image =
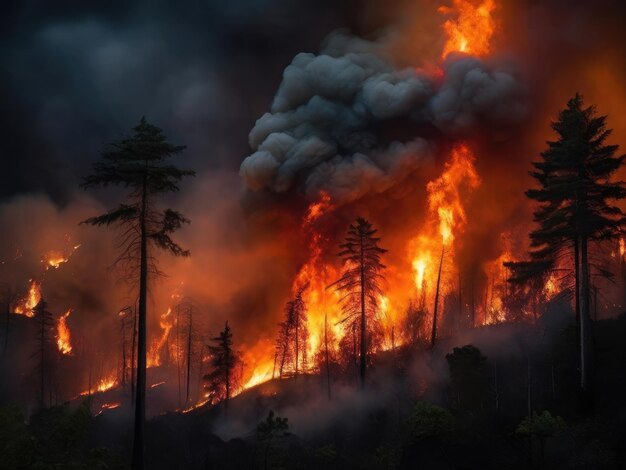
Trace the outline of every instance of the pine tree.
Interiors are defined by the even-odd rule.
[[[296,378],[300,370],[306,369],[307,363],[308,338],[307,317],[307,308],[303,298],[304,291],[308,288],[308,284],[301,287],[297,292],[294,298],[287,302],[285,309],[285,320],[279,324],[279,334],[277,340],[277,353],[280,360],[279,377],[282,378],[284,371],[286,365],[293,360],[293,371]]]
[[[539,227],[530,234],[531,245],[530,260],[523,262],[506,264],[513,272],[511,280],[518,283],[524,283],[545,276],[556,267],[558,261],[564,257],[572,259],[575,276],[576,311],[579,334],[580,360],[580,386],[584,402],[589,406],[593,371],[591,321],[589,305],[590,277],[589,244],[616,239],[622,232],[626,219],[624,213],[611,202],[626,198],[626,186],[622,181],[614,182],[609,180],[622,165],[626,156],[615,156],[619,146],[605,144],[612,131],[606,127],[606,116],[598,116],[595,106],[584,107],[582,95],[577,94],[568,103],[552,126],[558,137],[556,141],[549,141],[547,150],[541,153],[542,161],[532,163],[535,169],[531,174],[539,182],[539,187],[525,192],[529,198],[540,204],[533,216]]]
[[[208,349],[210,356],[210,363],[212,370],[204,376],[206,387],[210,394],[215,398],[219,400],[223,400],[225,409],[228,409],[229,401],[233,392],[239,387],[240,379],[238,372],[239,366],[242,362],[240,353],[233,349],[233,333],[227,321],[223,330],[217,337],[212,338],[213,344],[209,345]]]
[[[106,226],[114,225],[120,228],[120,254],[116,262],[124,264],[132,281],[139,283],[137,380],[135,408],[135,419],[132,469],[137,470],[144,468],[144,432],[145,420],[147,295],[149,274],[158,274],[151,248],[156,247],[177,256],[188,256],[189,252],[178,245],[171,239],[171,234],[189,222],[182,214],[171,209],[159,210],[155,207],[155,196],[162,193],[176,192],[183,177],[195,175],[193,171],[180,169],[168,163],[168,159],[181,153],[185,147],[170,144],[161,130],[142,118],[132,136],[110,144],[102,151],[102,160],[94,164],[95,173],[85,178],[82,185],[85,189],[100,186],[120,186],[131,190],[126,202],[100,216],[90,218],[82,222],[89,225]]]
[[[344,314],[342,321],[350,328],[358,322],[360,362],[359,367],[359,373],[361,389],[365,388],[365,379],[367,355],[370,350],[367,339],[371,335],[376,319],[378,297],[382,295],[381,284],[383,280],[382,271],[385,267],[381,261],[381,255],[388,251],[378,246],[380,238],[376,237],[377,230],[373,228],[372,224],[363,218],[358,217],[355,222],[350,226],[344,243],[339,246],[342,250],[339,254],[347,267],[340,278],[332,284],[337,290],[343,293],[342,302],[342,307]]]

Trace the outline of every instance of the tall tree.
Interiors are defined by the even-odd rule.
[[[285,316],[284,321],[279,324],[279,332],[277,340],[277,353],[280,358],[279,378],[283,376],[285,365],[289,362],[293,360],[293,368],[294,374],[297,378],[301,366],[306,369],[307,360],[308,340],[307,315],[307,308],[303,298],[304,291],[308,288],[308,283],[298,289],[294,298],[287,302],[285,309]]]
[[[120,186],[130,190],[126,200],[117,207],[101,215],[87,219],[81,223],[99,226],[117,225],[121,232],[119,240],[120,254],[116,262],[124,263],[133,282],[139,281],[138,318],[138,349],[134,436],[132,466],[133,470],[144,469],[144,430],[145,416],[147,292],[150,274],[157,274],[152,248],[156,247],[177,256],[189,256],[189,251],[183,249],[171,239],[171,234],[189,222],[182,214],[171,209],[159,210],[155,205],[156,196],[162,193],[179,191],[179,184],[183,177],[195,175],[193,171],[180,169],[167,162],[170,158],[178,155],[186,148],[168,143],[162,130],[143,119],[133,130],[133,135],[107,145],[102,153],[102,159],[94,164],[94,174],[85,178],[82,185],[85,189],[100,186]]]
[[[33,309],[33,317],[37,326],[37,349],[33,355],[38,357],[37,368],[39,376],[39,403],[42,408],[45,406],[45,388],[46,378],[50,373],[50,369],[52,353],[52,333],[51,331],[54,326],[52,315],[47,309],[47,303],[42,299]]]
[[[376,237],[377,229],[373,228],[372,224],[362,217],[358,217],[355,222],[349,228],[344,243],[339,246],[342,250],[339,254],[347,267],[340,278],[332,284],[337,290],[343,293],[342,302],[342,307],[344,314],[342,321],[350,325],[358,321],[360,354],[360,367],[359,371],[361,389],[365,389],[365,379],[367,355],[369,351],[367,342],[369,322],[370,329],[377,313],[378,296],[382,295],[381,284],[383,279],[382,271],[385,267],[381,261],[381,255],[388,251],[379,246],[380,238]]]
[[[210,363],[212,370],[203,378],[207,383],[207,388],[210,394],[218,400],[223,400],[226,411],[233,391],[237,389],[240,383],[240,377],[238,373],[239,366],[242,362],[240,353],[233,349],[233,333],[227,321],[224,328],[220,334],[212,339],[213,344],[208,345],[210,357]]]
[[[558,138],[554,141],[547,142],[548,147],[541,155],[541,161],[532,163],[535,169],[531,174],[539,184],[538,188],[527,191],[526,195],[540,204],[533,216],[539,227],[530,234],[531,243],[530,260],[519,263],[507,263],[513,272],[512,282],[525,282],[543,276],[555,268],[559,259],[566,257],[573,259],[575,278],[576,307],[580,354],[580,386],[584,404],[589,405],[591,401],[591,382],[593,374],[593,363],[591,325],[589,302],[590,280],[589,244],[615,239],[622,234],[626,218],[624,213],[611,203],[626,198],[626,185],[620,181],[615,182],[610,179],[622,165],[626,156],[616,156],[618,145],[609,145],[605,142],[612,132],[606,126],[606,116],[597,115],[595,106],[585,107],[581,94],[576,94],[559,114],[558,118],[551,126]]]

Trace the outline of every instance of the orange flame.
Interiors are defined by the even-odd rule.
[[[94,393],[101,392],[99,393],[105,392],[117,386],[118,382],[117,378],[113,375],[107,377],[99,379],[93,387],[80,393],[81,396],[89,395]]]
[[[490,41],[496,29],[496,23],[492,15],[497,6],[495,0],[452,0],[452,7],[442,6],[437,11],[449,17],[443,24],[443,29],[447,36],[442,55],[444,59],[452,52],[460,52],[477,56],[486,56],[490,51]]]
[[[173,308],[169,307],[165,314],[161,314],[159,325],[163,331],[161,337],[153,342],[153,343],[148,354],[147,363],[147,367],[154,367],[162,365],[161,356],[161,352],[168,339],[170,331],[174,325],[173,320],[171,317],[172,309]]]
[[[67,319],[71,312],[71,308],[63,315],[58,319],[57,326],[57,345],[58,349],[62,354],[66,355],[70,355],[72,351],[70,331],[67,323]]]
[[[29,292],[27,296],[20,300],[14,305],[13,309],[14,313],[24,315],[31,318],[35,315],[33,309],[38,305],[42,298],[41,291],[41,284],[34,280],[30,280]]]
[[[52,269],[59,269],[60,265],[68,262],[70,258],[73,254],[81,245],[80,244],[74,246],[68,255],[56,250],[52,250],[45,254],[41,260],[44,265],[46,270]]]

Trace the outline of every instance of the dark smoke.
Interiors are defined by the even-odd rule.
[[[369,193],[382,193],[411,174],[435,156],[438,141],[471,134],[485,127],[507,128],[518,125],[527,115],[525,88],[514,74],[502,65],[486,63],[468,56],[449,57],[443,64],[443,79],[438,79],[412,68],[397,69],[384,45],[352,37],[342,33],[334,33],[326,41],[319,54],[299,53],[286,69],[270,110],[258,119],[249,136],[250,145],[256,151],[242,162],[240,173],[251,190],[267,189],[276,193],[285,193],[297,185],[311,200],[324,190],[338,203],[351,202]],[[408,140],[390,139],[378,131],[388,125],[409,126],[416,131]]]

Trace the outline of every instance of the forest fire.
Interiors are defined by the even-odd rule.
[[[41,285],[36,281],[31,279],[28,294],[27,296],[17,302],[13,307],[13,311],[17,314],[24,315],[28,317],[33,317],[34,315],[33,309],[38,305],[42,298],[41,291]]]
[[[577,4],[572,17],[553,6],[491,0],[440,0],[433,2],[347,2],[359,15],[345,24],[345,13],[325,16],[329,30],[307,34],[301,47],[274,40],[272,28],[256,28],[278,46],[249,69],[269,68],[242,97],[217,73],[215,86],[204,86],[202,66],[155,89],[185,88],[183,104],[162,107],[176,112],[154,118],[173,126],[176,139],[144,117],[126,136],[104,146],[89,175],[72,175],[89,192],[17,198],[0,205],[0,220],[17,222],[1,256],[7,308],[0,352],[20,366],[7,372],[7,396],[24,397],[26,410],[41,410],[69,400],[84,401],[91,414],[121,408],[95,424],[104,428],[125,414],[136,414],[133,459],[142,460],[146,420],[177,419],[182,430],[192,410],[228,448],[241,428],[256,429],[268,456],[283,450],[267,429],[287,424],[271,414],[259,427],[260,410],[287,410],[290,421],[313,435],[324,420],[343,426],[339,411],[345,406],[370,410],[372,402],[399,404],[389,425],[422,423],[421,406],[436,402],[446,414],[442,422],[507,419],[507,432],[523,432],[533,459],[535,396],[543,408],[565,403],[563,389],[578,384],[582,406],[567,416],[586,416],[587,397],[596,392],[593,364],[612,335],[598,331],[623,313],[626,279],[625,161],[614,142],[624,137],[625,126],[610,97],[622,77],[598,84],[586,77],[597,64],[588,60],[577,37],[598,41],[594,25],[573,35],[588,8]],[[207,162],[195,153],[232,124],[238,142],[216,146],[225,162]],[[422,442],[396,442],[394,436],[420,433],[395,433],[380,439],[382,457],[421,451]],[[120,29],[102,27],[92,39],[98,64],[127,57],[98,37]],[[208,113],[189,104],[205,94],[217,94],[227,107]],[[239,86],[247,55],[235,53],[238,62],[222,69]],[[476,380],[469,393],[454,389],[469,376]],[[557,87],[566,75],[582,92]],[[265,19],[256,13],[240,18],[243,26]],[[23,214],[33,214],[33,231],[24,231]],[[44,118],[70,110],[52,104]],[[324,411],[311,418],[300,402]],[[307,14],[333,7],[312,2]],[[211,134],[189,137],[192,129],[210,129]],[[51,28],[51,44],[67,37]],[[518,420],[526,409],[530,423],[524,428]],[[285,33],[302,28],[296,18]],[[611,70],[602,54],[593,60]],[[548,65],[540,71],[535,53]],[[207,123],[189,125],[200,115]],[[552,21],[562,13],[565,26]],[[116,81],[105,76],[99,87]]]
[[[479,57],[487,55],[491,48],[491,39],[497,28],[492,14],[497,7],[496,0],[452,0],[453,7],[443,6],[438,9],[442,14],[452,17],[444,22],[443,29],[448,37],[442,53],[442,58],[446,58],[450,53],[459,52]]]
[[[67,324],[67,319],[73,310],[69,309],[65,314],[61,315],[57,321],[57,345],[59,352],[65,355],[69,355],[72,353],[71,336],[69,327]]]

